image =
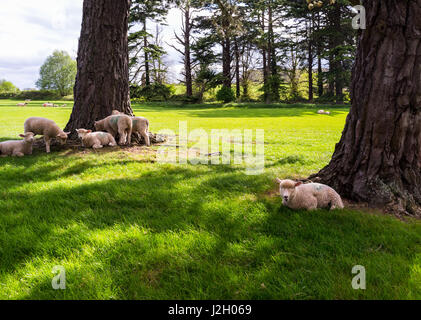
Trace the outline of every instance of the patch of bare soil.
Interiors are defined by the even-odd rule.
[[[150,148],[154,146],[159,146],[166,142],[166,137],[158,134],[149,133],[151,143],[151,147],[146,146],[142,138],[133,135],[132,140],[132,144],[128,146],[105,147],[100,149],[95,149],[82,147],[81,139],[72,140],[68,140],[66,144],[62,145],[56,141],[51,142],[51,152],[63,152],[64,156],[79,155],[85,155],[94,153],[99,154],[111,153],[116,152],[123,152],[131,155],[156,156],[157,150]],[[33,148],[45,152],[46,148],[43,138],[37,138],[34,143]]]

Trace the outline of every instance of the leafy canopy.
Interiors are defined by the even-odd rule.
[[[77,70],[77,66],[76,61],[73,60],[67,52],[63,51],[56,51],[52,55],[48,57],[42,66],[40,70],[40,77],[36,84],[39,89],[46,90],[56,90],[63,96],[70,94],[73,88],[75,80]]]
[[[12,82],[4,80],[0,80],[0,94],[5,93],[15,93],[19,91],[19,89],[15,86],[14,86]]]

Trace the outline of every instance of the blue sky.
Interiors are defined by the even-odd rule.
[[[74,58],[76,58],[82,18],[82,8],[83,0],[1,0],[0,21],[0,79],[5,79],[12,82],[21,89],[34,88],[39,75],[39,70],[44,61],[55,50],[65,50]],[[164,41],[173,43],[173,29],[179,30],[181,16],[177,10],[173,9],[168,16],[168,24],[163,33]],[[181,67],[179,62],[180,58],[174,50],[166,47],[169,51],[169,55],[166,60],[170,66],[171,73],[176,74],[180,71]]]

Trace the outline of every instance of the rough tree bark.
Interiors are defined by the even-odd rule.
[[[144,44],[144,55],[145,81],[145,85],[148,86],[151,84],[150,77],[149,54],[148,56],[148,41],[147,30],[147,26],[146,17],[144,21],[143,20],[143,24],[144,40],[143,38]]]
[[[342,64],[336,56],[337,54],[336,52],[335,57],[335,87],[336,103],[340,104],[343,103],[343,69]],[[334,4],[333,16],[334,18],[333,23],[335,32],[334,35],[334,43],[335,51],[337,52],[337,48],[343,44],[341,37],[342,32],[341,29],[341,9],[338,3]]]
[[[222,55],[223,73],[223,86],[229,88],[231,88],[232,81],[231,74],[231,62],[232,58],[231,51],[231,41],[227,36],[223,41],[223,51]]]
[[[236,96],[238,100],[241,96],[241,89],[240,70],[240,51],[237,38],[234,38],[234,42],[235,60],[235,67],[236,87]]]
[[[313,42],[313,38],[312,40],[313,34],[313,28],[314,14],[312,13],[310,18],[308,30],[308,82],[308,93],[309,97],[308,100],[310,103],[313,102],[313,97],[314,99],[313,92]]]
[[[264,100],[266,104],[270,104],[270,97],[268,91],[268,80],[269,76],[268,59],[267,44],[264,44],[262,50],[263,79],[264,87]],[[266,31],[265,20],[265,11],[266,10],[262,9],[261,24],[263,35]]]
[[[318,91],[318,95],[319,97],[323,96],[324,92],[323,74],[322,63],[322,58],[321,54],[322,50],[322,44],[321,38],[317,39],[317,54],[318,72],[317,81]],[[321,22],[320,15],[321,14],[317,13],[317,33],[319,36],[319,32],[321,27]]]
[[[341,140],[337,145],[330,164],[315,175],[322,181],[337,189],[341,195],[356,201],[367,202],[373,206],[386,208],[396,213],[406,213],[419,216],[421,201],[421,18],[421,0],[400,1],[392,0],[372,0],[363,2],[367,12],[367,29],[361,32],[353,73],[352,90],[352,105]]]
[[[76,137],[75,130],[81,128],[94,129],[94,122],[110,115],[113,109],[132,115],[132,110],[130,104],[129,90],[128,49],[128,19],[131,0],[84,0],[83,9],[83,23],[79,43],[77,63],[78,68],[74,90],[75,101],[71,117],[64,131],[72,131],[72,137]]]
[[[191,62],[191,53],[190,42],[192,23],[191,19],[190,6],[189,1],[184,11],[185,16],[184,21],[185,26],[184,27],[184,55],[185,73],[186,95],[190,97],[193,96],[193,86]]]

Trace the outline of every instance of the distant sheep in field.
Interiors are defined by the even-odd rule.
[[[13,156],[22,157],[25,155],[31,155],[33,148],[32,148],[34,140],[34,133],[30,132],[19,135],[21,137],[25,139],[23,140],[6,141],[0,143],[0,157]]]
[[[150,146],[149,129],[149,120],[143,117],[131,117],[132,121],[132,133],[136,133],[138,137],[142,136],[144,139],[147,146]],[[113,110],[112,115],[116,115],[123,114],[117,110]]]
[[[341,197],[334,189],[326,185],[315,183],[304,184],[301,182],[297,182],[290,180],[282,180],[278,178],[276,179],[280,186],[280,194],[283,200],[284,205],[292,209],[297,209],[314,210],[320,208],[324,208],[332,210],[335,209],[343,209],[344,207]]]
[[[28,103],[32,101],[31,99],[27,99],[27,100],[24,101]]]
[[[328,115],[332,114],[328,111],[320,110],[319,109],[318,114],[323,114]]]
[[[112,115],[102,120],[98,121],[94,124],[96,131],[106,131],[112,135],[115,139],[117,132],[120,136],[119,144],[122,145],[127,144],[131,145],[131,136],[133,127],[131,118],[129,116],[122,114],[117,115]]]
[[[44,102],[43,107],[54,107],[54,104],[47,102],[49,103],[45,103]]]
[[[92,132],[92,130],[81,129],[77,129],[78,136],[82,141],[82,146],[84,147],[96,149],[103,148],[103,146],[117,146],[117,144],[114,138],[111,134],[104,132]]]
[[[22,107],[27,105],[29,103],[24,102],[26,103],[18,103],[17,106],[21,106]]]
[[[36,135],[43,135],[46,146],[46,152],[50,154],[50,148],[51,140],[55,139],[61,143],[62,145],[66,144],[68,136],[71,132],[65,132],[59,128],[59,126],[53,121],[48,119],[36,117],[33,117],[26,120],[24,126],[25,132],[32,132]]]

